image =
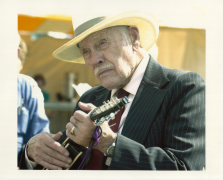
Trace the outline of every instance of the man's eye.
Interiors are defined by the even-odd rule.
[[[101,40],[100,45],[103,45],[107,43],[106,41],[102,41]]]
[[[83,54],[86,54],[90,51],[87,50],[83,50]]]

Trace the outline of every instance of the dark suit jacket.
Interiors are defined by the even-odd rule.
[[[151,57],[147,66],[146,71],[130,109],[121,134],[117,134],[116,147],[109,170],[120,170],[202,170],[205,164],[205,84],[201,76],[196,73],[188,72],[166,68],[161,65]],[[86,92],[79,100],[86,103],[91,103],[97,106],[103,105],[101,104],[110,98],[110,91],[101,86],[97,86]],[[74,111],[80,109],[77,105]],[[104,162],[102,167],[104,170]]]

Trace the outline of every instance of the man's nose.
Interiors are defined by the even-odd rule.
[[[91,53],[91,60],[92,64],[96,65],[104,62],[104,57],[102,52],[95,50],[94,49]]]

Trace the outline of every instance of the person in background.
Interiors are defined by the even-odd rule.
[[[33,77],[34,79],[37,83],[42,92],[44,98],[44,102],[46,102],[50,101],[50,94],[43,89],[46,84],[45,78],[40,74],[38,74]]]
[[[101,85],[94,87],[86,92],[80,97],[70,121],[67,125],[66,135],[73,141],[82,146],[89,147],[96,125],[89,117],[88,112],[101,105],[105,102],[113,97],[122,97],[122,93],[129,98],[130,102],[125,106],[125,110],[121,116],[116,115],[115,119],[101,125],[101,134],[99,142],[93,149],[91,158],[85,168],[87,170],[202,170],[205,165],[205,84],[203,79],[199,74],[165,67],[158,63],[148,52],[157,39],[159,30],[158,24],[154,17],[147,12],[133,11],[111,16],[97,17],[89,20],[74,28],[75,38],[71,40],[53,53],[54,57],[60,60],[84,64],[94,73]],[[61,136],[61,132],[54,135],[40,134],[31,139],[28,143],[26,164],[27,162],[27,168],[33,169],[33,161],[49,169],[60,169],[69,167],[72,161],[67,150],[63,146],[56,142]]]
[[[49,126],[49,122],[48,118],[45,113],[44,107],[43,96],[41,91],[34,79],[28,76],[23,74],[19,74],[23,67],[25,60],[27,52],[27,47],[24,41],[23,41],[18,34],[19,43],[18,50],[17,66],[18,67],[17,82],[17,155],[18,161],[17,166],[19,167],[21,163],[21,158],[24,148],[26,144],[29,140],[31,138],[35,135],[43,132],[50,133]]]

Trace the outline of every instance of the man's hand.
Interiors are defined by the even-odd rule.
[[[79,110],[74,112],[73,116],[70,118],[70,122],[66,125],[67,130],[66,133],[67,136],[76,143],[83,146],[88,147],[92,137],[93,137],[94,131],[96,127],[95,123],[90,119],[89,115]],[[99,143],[95,148],[100,150],[101,152],[106,153],[107,149],[114,141],[116,137],[116,135],[110,128],[107,122],[104,122],[101,126],[102,132]],[[96,107],[92,104],[88,104],[80,102],[79,101],[79,106],[82,110],[86,111],[90,111],[94,109]],[[69,133],[74,126],[74,134]]]
[[[28,157],[32,160],[48,169],[59,170],[63,169],[61,167],[65,168],[69,167],[72,160],[68,157],[69,153],[61,144],[57,142],[60,138],[62,134],[63,133],[59,132],[55,135],[46,133],[41,133],[37,135],[30,139],[28,143],[28,152],[27,150]]]

